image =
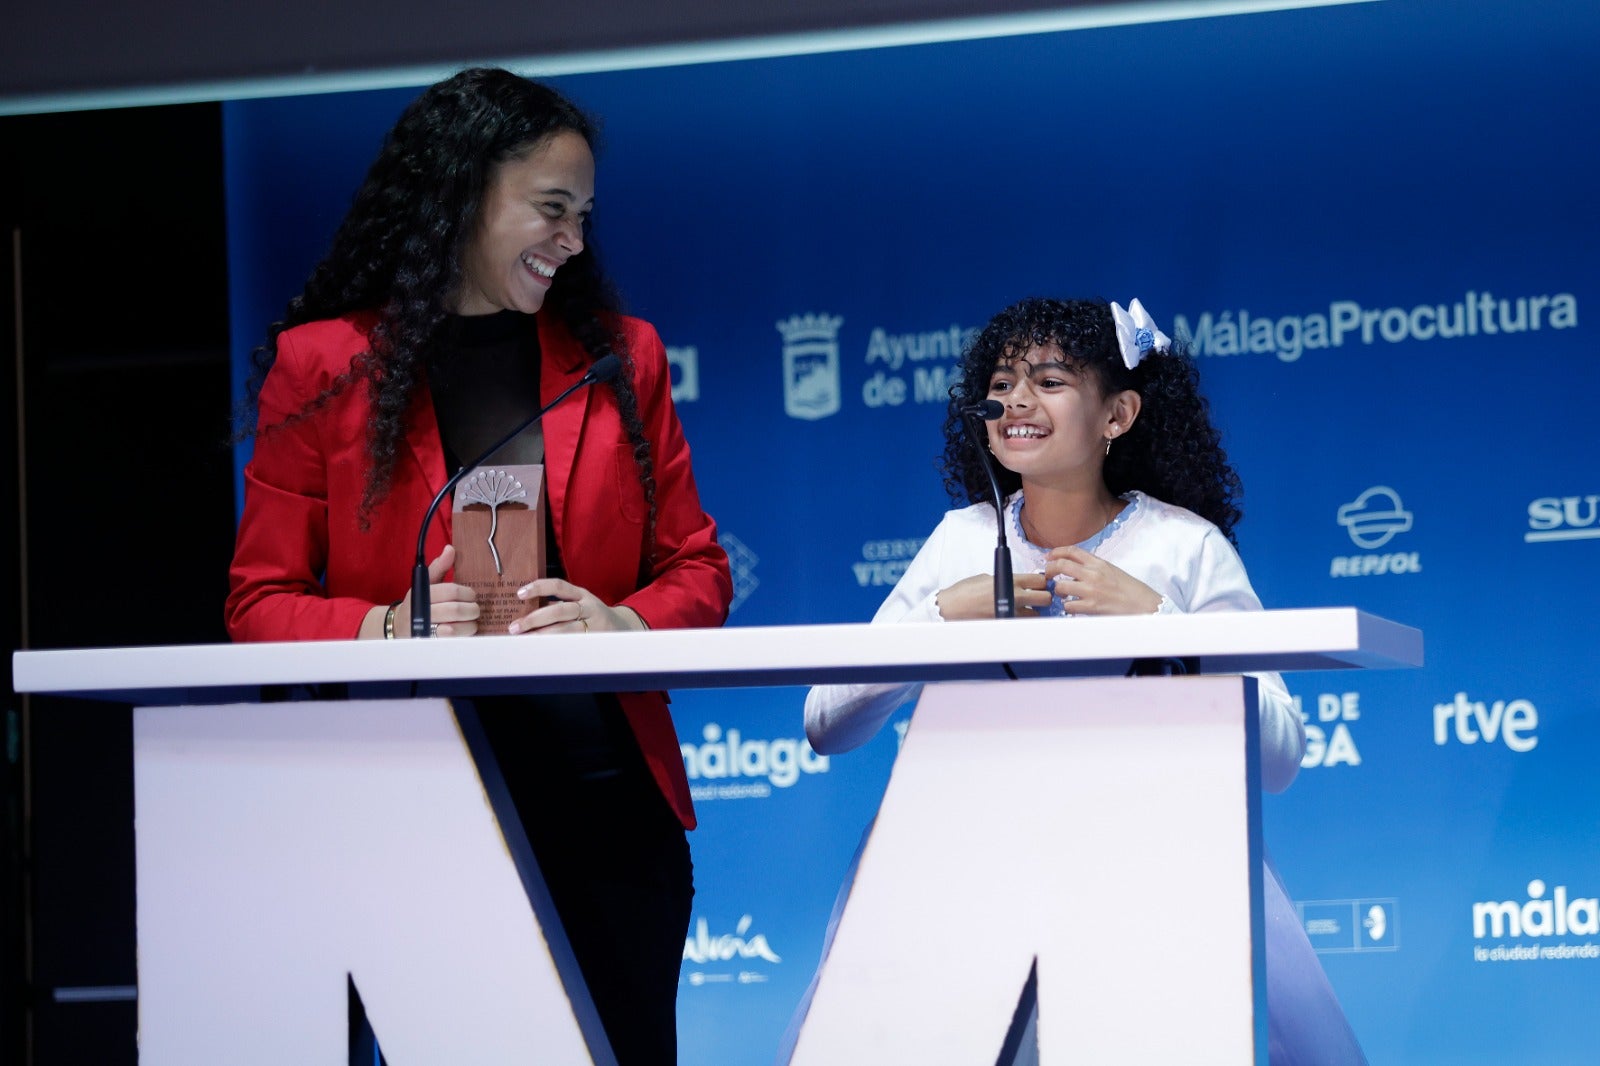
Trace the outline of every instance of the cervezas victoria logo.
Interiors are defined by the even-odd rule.
[[[836,413],[841,407],[840,365],[837,335],[843,317],[812,313],[794,316],[776,323],[776,327],[783,337],[783,360],[785,411],[791,418],[816,420]]]

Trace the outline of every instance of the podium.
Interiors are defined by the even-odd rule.
[[[843,625],[389,642],[332,642],[19,652],[13,659],[17,690],[135,703],[140,1049],[148,1062],[344,1063],[349,989],[356,988],[391,1061],[611,1061],[534,869],[506,843],[490,807],[498,782],[480,777],[448,696],[858,682],[930,682],[901,755],[794,1056],[796,1062],[991,1062],[1024,1032],[1045,1062],[1175,1061],[1130,1052],[1181,1047],[1183,1062],[1261,1061],[1260,838],[1253,681],[1216,673],[1420,666],[1421,633],[1350,608],[1203,615],[889,626]],[[1201,677],[1124,678],[1138,660],[1183,658],[1198,666]],[[1196,1025],[1179,1045],[1152,1038]]]

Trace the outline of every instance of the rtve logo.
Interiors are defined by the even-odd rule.
[[[1466,692],[1457,692],[1454,701],[1435,705],[1433,720],[1435,745],[1445,746],[1453,735],[1460,744],[1473,745],[1481,741],[1492,744],[1500,739],[1513,752],[1526,753],[1538,745],[1538,738],[1534,733],[1538,726],[1538,709],[1527,699],[1496,700],[1491,703],[1469,701]]]

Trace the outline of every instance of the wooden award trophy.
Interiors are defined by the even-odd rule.
[[[455,581],[475,589],[480,610],[477,634],[506,634],[509,623],[537,608],[538,601],[517,599],[517,589],[545,575],[545,531],[543,466],[535,464],[484,468],[463,479],[455,489],[453,508],[453,540],[456,550]]]

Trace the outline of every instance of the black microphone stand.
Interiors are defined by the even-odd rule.
[[[961,412],[963,424],[988,476],[996,512],[998,533],[994,561],[994,606],[996,618],[1015,618],[1013,571],[1006,530],[1004,500],[992,459],[986,447],[986,432],[982,430],[980,420],[991,421],[1003,416],[1004,409],[1000,402],[990,399],[964,408]]]
[[[612,353],[595,362],[581,379],[565,390],[550,403],[522,422],[450,477],[431,502],[419,530],[412,579],[411,604],[411,637],[424,638],[431,636],[431,613],[430,586],[425,544],[427,531],[442,501],[465,475],[483,464],[496,452],[579,389],[610,380],[616,376],[621,367],[621,360]]]

